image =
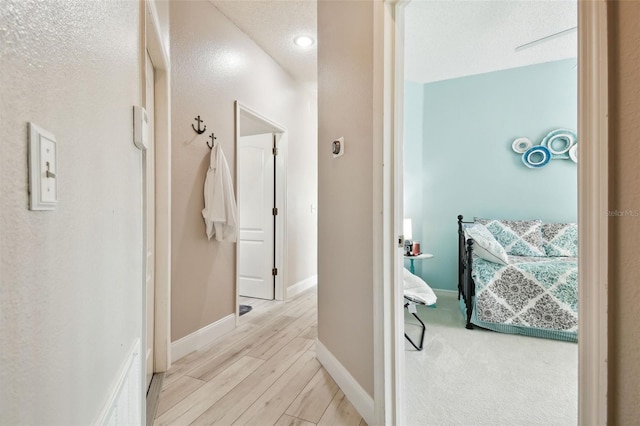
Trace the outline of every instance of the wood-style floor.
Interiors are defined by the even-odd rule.
[[[174,363],[165,375],[154,425],[276,425],[280,426],[339,425],[365,426],[364,421],[316,358],[315,353],[315,341],[317,337],[317,303],[316,292],[313,288],[285,302],[279,302],[242,298],[241,304],[252,305],[252,311],[242,316],[238,327],[211,346],[190,354]]]

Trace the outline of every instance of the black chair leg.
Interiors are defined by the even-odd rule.
[[[416,350],[421,351],[423,348],[424,338],[426,330],[426,327],[422,320],[414,313],[410,313],[420,322],[422,329],[420,343],[419,345],[416,345],[412,339],[405,333],[407,332],[404,333],[405,337],[412,345]],[[405,304],[405,308],[407,308],[409,304]]]

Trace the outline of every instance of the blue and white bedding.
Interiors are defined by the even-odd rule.
[[[540,257],[508,256],[509,264],[503,265],[482,259],[474,255],[472,273],[476,288],[473,313],[471,322],[481,327],[496,331],[577,342],[578,318],[578,282],[577,257]],[[464,310],[464,302],[460,305]]]

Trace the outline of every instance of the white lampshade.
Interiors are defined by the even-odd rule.
[[[410,218],[405,218],[403,222],[403,229],[404,239],[407,240],[412,240],[412,222]]]

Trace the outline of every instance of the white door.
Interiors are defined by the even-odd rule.
[[[274,267],[274,176],[273,133],[240,137],[238,148],[238,199],[239,221],[239,294],[243,296],[266,299],[274,299],[274,277],[272,271]]]
[[[148,390],[153,374],[154,362],[153,349],[154,345],[155,315],[154,309],[155,299],[155,200],[155,162],[154,105],[155,99],[154,95],[155,79],[153,65],[147,51],[146,60],[146,109],[148,116],[148,147],[144,154],[144,204],[146,228],[145,233],[146,270],[145,281],[146,307],[146,385]]]

